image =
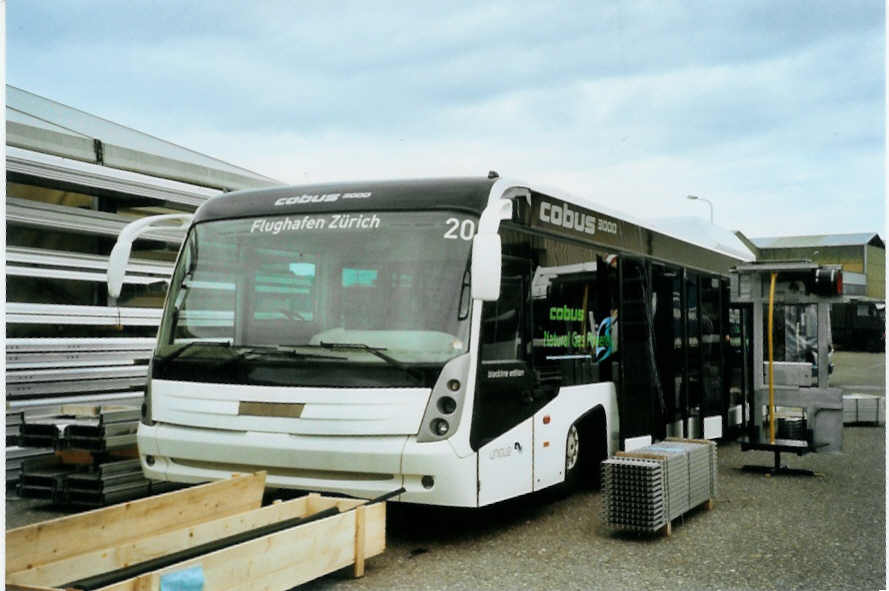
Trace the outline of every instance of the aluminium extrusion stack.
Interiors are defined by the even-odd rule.
[[[666,468],[665,493],[665,500],[669,509],[668,515],[670,521],[687,512],[690,508],[691,488],[689,458],[685,450],[667,446],[653,445],[644,448],[644,452],[666,456],[664,463]]]
[[[608,525],[637,531],[652,532],[660,530],[668,522],[665,495],[665,471],[664,462],[651,459],[619,457],[602,461],[602,474],[603,506],[602,519]]]
[[[623,453],[602,462],[603,522],[610,527],[649,532],[658,531],[665,527],[669,536],[671,520],[716,497],[717,451],[715,443],[699,440],[670,439],[627,453]]]
[[[667,440],[650,447],[654,449],[672,449],[682,451],[688,455],[688,479],[689,483],[688,500],[688,509],[693,508],[716,496],[716,447],[714,443],[704,444],[699,442]]]

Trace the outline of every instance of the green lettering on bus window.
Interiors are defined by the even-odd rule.
[[[584,310],[577,308],[570,308],[564,304],[563,306],[549,307],[549,320],[572,321],[582,321],[584,318]]]

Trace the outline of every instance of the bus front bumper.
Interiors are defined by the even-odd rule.
[[[143,471],[148,478],[187,483],[195,483],[228,478],[233,474],[265,470],[267,487],[338,493],[363,498],[372,498],[403,487],[407,490],[394,501],[468,507],[477,506],[477,462],[475,454],[460,459],[448,441],[418,444],[411,436],[310,436],[279,433],[230,431],[188,427],[159,423],[152,426],[139,424],[138,447]]]

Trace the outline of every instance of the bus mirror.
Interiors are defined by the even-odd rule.
[[[107,282],[108,296],[115,301],[120,295],[131,250],[132,244],[139,235],[153,227],[165,227],[171,229],[177,228],[166,223],[171,222],[178,222],[180,228],[186,228],[192,218],[192,214],[165,214],[138,219],[125,226],[119,235],[117,241],[110,254],[107,273]]]
[[[472,257],[472,298],[484,301],[496,301],[500,294],[501,270],[501,237],[495,233],[479,233],[473,238]]]

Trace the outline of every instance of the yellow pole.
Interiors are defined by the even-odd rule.
[[[769,430],[770,444],[775,444],[775,408],[773,360],[773,322],[774,300],[776,280],[778,274],[774,271],[771,275],[769,297],[768,320],[768,353],[769,363],[768,367],[769,389]]]

